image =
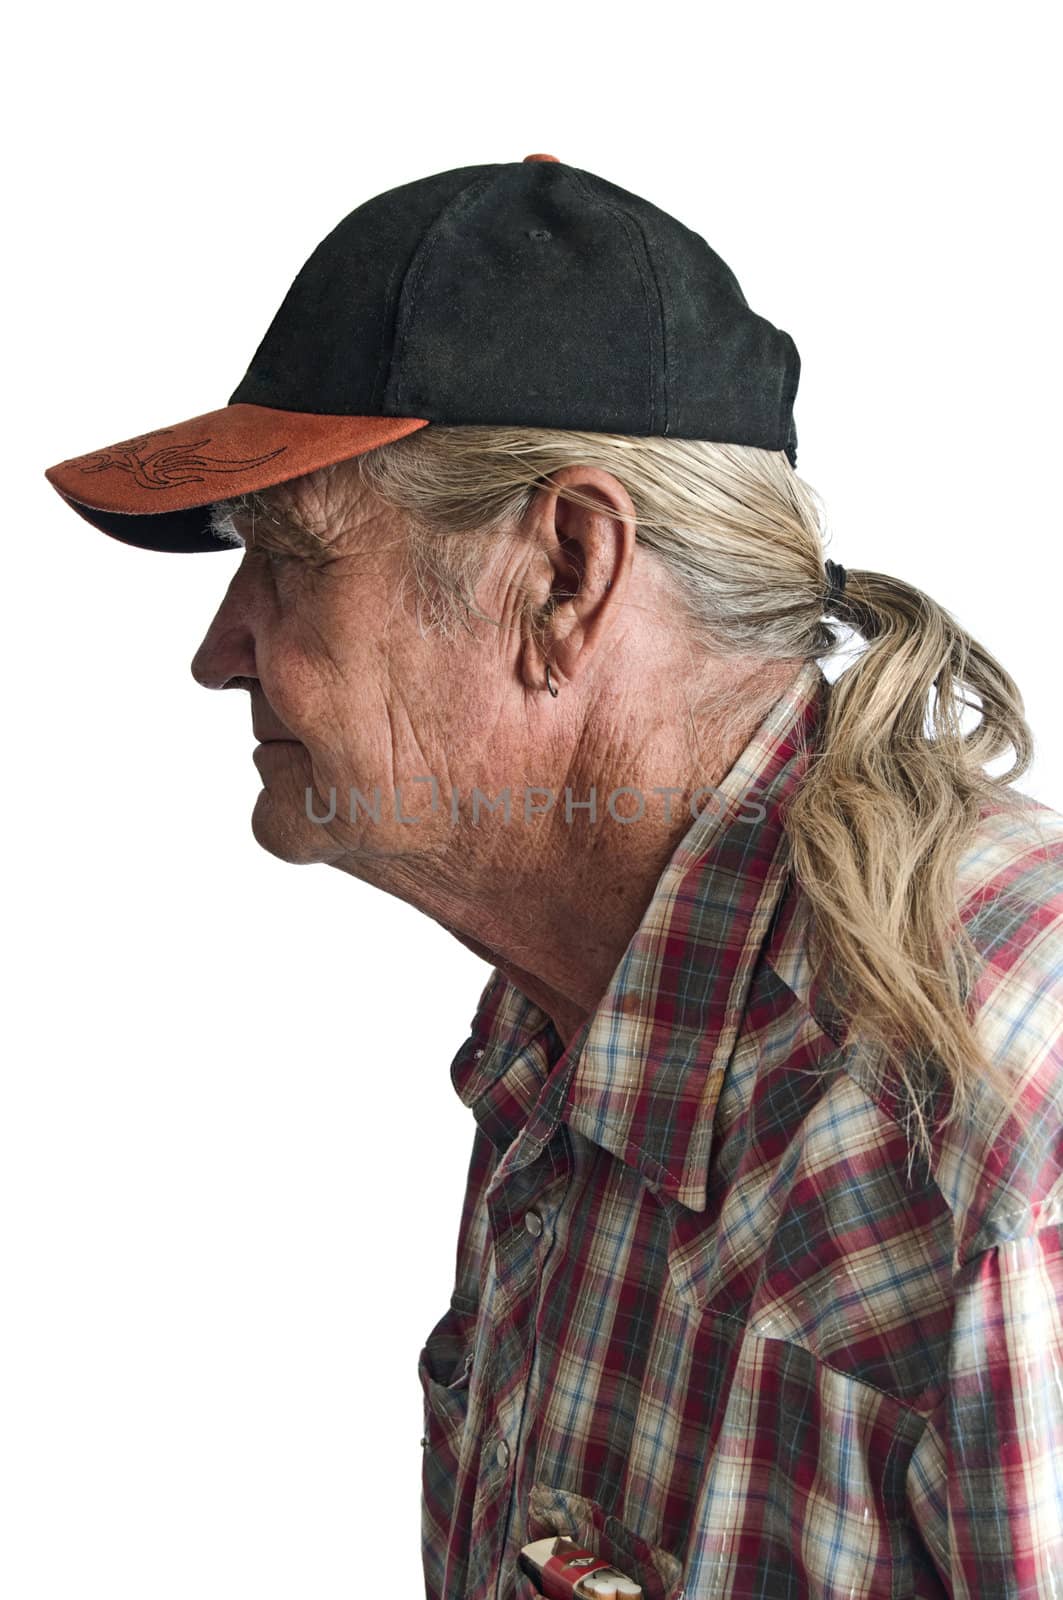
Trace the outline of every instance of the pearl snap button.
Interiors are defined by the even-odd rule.
[[[542,1221],[538,1214],[533,1211],[528,1211],[524,1217],[524,1224],[527,1231],[532,1235],[537,1237],[541,1235],[543,1227]]]
[[[501,1468],[504,1468],[508,1465],[510,1454],[508,1445],[504,1439],[499,1441],[495,1451],[497,1465]]]

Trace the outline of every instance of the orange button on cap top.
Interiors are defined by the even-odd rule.
[[[547,154],[530,154],[523,158],[524,162],[540,161],[555,162],[560,161],[556,156]]]

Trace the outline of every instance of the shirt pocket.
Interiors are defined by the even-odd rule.
[[[674,1554],[649,1542],[594,1500],[544,1483],[534,1483],[530,1491],[527,1524],[527,1543],[554,1533],[568,1535],[596,1555],[600,1556],[642,1587],[645,1600],[684,1600],[683,1564]]]
[[[477,1319],[477,1307],[474,1301],[456,1293],[447,1309],[428,1335],[418,1357],[418,1374],[424,1400],[424,1439],[427,1472],[428,1456],[432,1458],[431,1476],[438,1481],[456,1473],[469,1409],[469,1398]]]

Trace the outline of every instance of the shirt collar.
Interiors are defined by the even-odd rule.
[[[674,852],[597,1009],[564,1049],[550,1018],[496,968],[483,991],[470,1037],[454,1059],[450,1073],[458,1095],[505,1151],[491,1185],[533,1160],[562,1121],[639,1172],[654,1191],[666,1193],[693,1211],[704,1211],[714,1115],[724,1076],[742,1026],[752,974],[770,928],[790,866],[783,821],[787,804],[807,770],[828,685],[817,661],[804,663],[789,688],[777,699]]]

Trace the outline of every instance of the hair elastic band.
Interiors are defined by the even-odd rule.
[[[844,566],[827,558],[825,562],[825,570],[828,582],[824,606],[825,612],[832,613],[841,601],[844,594],[847,574]]]

